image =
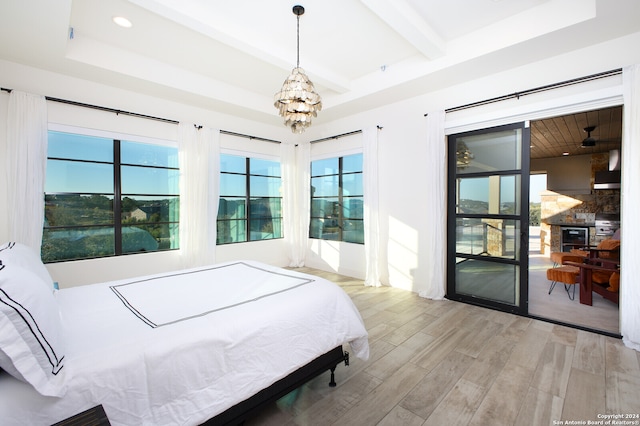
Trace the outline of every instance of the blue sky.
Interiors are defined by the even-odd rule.
[[[538,174],[536,175],[530,175],[530,202],[537,203],[541,201],[540,193],[546,189],[546,180],[547,174]]]
[[[81,161],[48,160],[45,192],[113,193],[113,169],[114,143],[112,139],[50,131],[48,135],[48,157],[79,160]],[[121,155],[123,163],[154,167],[140,167],[122,166],[122,193],[155,194],[177,194],[179,170],[163,169],[162,167],[178,167],[178,152],[176,148],[125,141],[121,142]]]

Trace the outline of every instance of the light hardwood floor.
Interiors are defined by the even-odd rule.
[[[640,353],[628,348],[618,339],[536,320],[446,300],[436,301],[421,298],[414,293],[388,287],[376,288],[364,287],[362,281],[308,268],[298,268],[299,271],[321,276],[337,283],[348,293],[360,311],[368,331],[371,355],[367,362],[351,357],[351,366],[339,365],[336,371],[337,388],[328,388],[329,374],[324,374],[278,401],[247,425],[484,425],[553,425],[568,421],[597,421],[607,414],[640,415]]]

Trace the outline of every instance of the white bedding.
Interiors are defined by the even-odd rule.
[[[346,293],[336,285],[320,278],[249,261],[227,263],[175,273],[60,290],[55,294],[61,311],[66,350],[66,377],[68,389],[62,398],[42,396],[29,385],[0,372],[0,424],[51,424],[102,403],[112,425],[157,425],[198,424],[244,400],[340,344],[350,343],[352,354],[366,360],[369,351],[366,331],[359,313]]]

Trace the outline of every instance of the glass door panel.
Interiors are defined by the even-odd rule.
[[[457,221],[456,230],[456,253],[461,253],[473,255],[485,255],[507,259],[516,260],[520,259],[520,225],[519,221],[507,219],[499,219],[495,220],[474,218],[463,218]]]
[[[481,260],[458,258],[459,261],[456,265],[456,289],[459,294],[471,297],[482,298],[494,302],[506,304],[513,306],[518,305],[519,285],[519,267],[516,265],[499,263]]]
[[[458,187],[457,192],[460,200],[456,206],[456,213],[497,214],[520,214],[520,208],[521,204],[517,201],[520,197],[521,175],[500,175],[502,176],[466,177],[459,177],[455,180]]]
[[[463,134],[451,135],[455,138],[456,160],[456,172],[460,175],[481,173],[502,170],[517,170],[521,168],[522,152],[520,145],[522,134],[522,129],[506,130],[508,131],[487,129],[487,133],[480,133],[476,131]]]
[[[528,179],[522,179],[522,169],[528,174],[529,162],[528,154],[529,140],[529,130],[523,122],[511,125],[459,134],[449,136],[448,226],[448,273],[447,298],[465,301],[519,313],[526,313],[526,301],[527,271]]]

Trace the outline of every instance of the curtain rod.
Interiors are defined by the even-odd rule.
[[[53,97],[45,96],[46,100],[70,105],[82,107],[99,110],[101,111],[114,113],[117,115],[125,115],[140,118],[163,122],[173,124],[179,124],[179,121],[155,116],[148,115],[101,106]],[[220,133],[240,137],[274,143],[281,143],[280,141],[242,134],[230,131],[220,130]],[[0,87],[0,91],[4,91],[10,94],[13,89],[11,89]],[[201,129],[204,126],[198,125],[194,125],[197,129]]]
[[[220,133],[233,136],[243,137],[245,138],[258,140],[266,142],[279,144],[282,142],[276,140],[268,139],[260,137],[242,134],[229,131],[221,130],[220,129]]]
[[[319,139],[310,141],[310,144],[327,141],[330,140],[339,139],[339,138],[352,135],[362,133],[362,130],[357,130],[349,132]],[[384,127],[378,125],[376,126],[378,130],[382,130],[383,128]]]
[[[622,74],[622,68],[608,71],[591,75],[568,80],[534,88],[501,96],[467,104],[446,109],[445,112],[448,113],[472,108],[511,99],[519,99],[520,97],[550,90],[557,88],[564,87],[580,83],[594,80],[611,76]]]

